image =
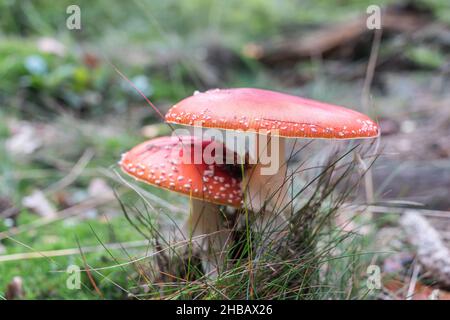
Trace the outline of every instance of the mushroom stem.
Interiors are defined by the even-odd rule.
[[[259,239],[262,241],[258,247],[262,250],[270,246],[279,245],[286,227],[287,215],[287,210],[281,210],[288,207],[287,204],[290,199],[288,191],[287,174],[287,165],[285,157],[285,138],[279,137],[275,142],[274,147],[269,139],[267,145],[267,154],[271,154],[272,162],[274,157],[274,152],[279,152],[275,157],[275,163],[270,163],[269,166],[276,165],[274,174],[270,175],[265,175],[262,170],[266,165],[259,162],[246,172],[244,179],[246,186],[244,189],[246,193],[245,199],[247,208],[254,213],[255,220],[252,229],[258,233],[264,235]],[[264,151],[258,145],[258,155],[260,156]]]
[[[188,239],[193,239],[194,251],[202,256],[202,264],[205,274],[212,276],[216,275],[219,267],[223,265],[225,252],[223,251],[230,234],[229,230],[226,229],[220,212],[219,205],[206,202],[196,199],[192,199],[191,206],[191,212],[185,224],[185,232]]]
[[[251,167],[245,174],[242,189],[246,191],[246,204],[247,208],[254,212],[266,211],[275,212],[279,209],[284,207],[288,200],[287,183],[286,179],[287,173],[287,164],[285,158],[285,138],[278,137],[273,147],[271,138],[267,139],[267,145],[263,146],[258,145],[261,140],[258,134],[258,142],[257,149],[258,159],[256,164]],[[272,161],[276,158],[275,163],[265,164],[261,163],[260,159],[263,152],[270,154]],[[263,174],[265,167],[276,165],[274,174]]]

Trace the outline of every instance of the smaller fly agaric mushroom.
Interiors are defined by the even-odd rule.
[[[147,141],[138,145],[123,155],[119,164],[124,172],[140,181],[187,196],[191,197],[191,212],[184,227],[185,237],[197,237],[201,239],[193,241],[205,252],[211,250],[216,253],[224,247],[229,234],[223,227],[218,205],[226,205],[234,207],[240,207],[242,202],[242,194],[239,177],[233,176],[226,166],[213,164],[206,164],[203,160],[203,149],[212,143],[219,143],[212,141],[202,141],[197,138],[189,136],[172,137],[162,137]],[[208,255],[209,265],[204,264],[205,272],[209,272],[218,258]],[[195,158],[195,152],[202,152],[201,158]],[[200,159],[202,163],[195,163],[194,159]]]
[[[258,162],[247,171],[243,188],[247,194],[248,207],[253,211],[258,212],[263,208],[267,211],[274,212],[276,207],[285,208],[288,200],[286,175],[287,171],[287,165],[285,159],[285,138],[332,139],[356,139],[377,137],[379,133],[378,125],[367,116],[353,110],[338,106],[272,91],[250,88],[236,88],[234,89],[214,89],[202,93],[198,92],[174,105],[166,114],[166,121],[170,123],[219,129],[245,131],[255,131],[258,135],[258,142],[262,140],[259,135],[267,135],[279,143],[274,145],[268,141],[266,146],[257,144]],[[267,148],[271,154],[277,153],[281,159],[275,175],[261,175],[261,169],[265,166],[259,162],[260,152]],[[278,141],[272,137],[279,137]]]

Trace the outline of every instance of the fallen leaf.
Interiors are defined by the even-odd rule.
[[[106,181],[100,178],[94,178],[90,183],[88,187],[88,195],[94,198],[107,199],[114,199],[114,193],[112,189],[106,182]]]
[[[6,141],[5,145],[8,152],[17,155],[27,155],[31,154],[37,150],[42,144],[42,142],[34,127],[29,123],[25,121],[19,121],[11,125],[11,130],[12,134]]]
[[[34,190],[32,194],[22,199],[22,205],[37,214],[42,217],[51,218],[56,217],[56,211],[51,203],[47,199],[42,191],[38,190]]]
[[[65,48],[64,44],[53,38],[49,37],[42,37],[44,38],[40,38],[37,42],[37,46],[39,50],[45,53],[49,53],[54,54],[60,56],[64,56],[66,52],[66,48]]]
[[[386,258],[383,263],[383,272],[392,273],[399,273],[405,270],[406,266],[412,262],[414,258],[410,253],[403,252],[401,253],[394,254]]]
[[[100,59],[94,54],[85,52],[82,58],[85,65],[86,65],[90,68],[97,68],[100,64]]]
[[[417,282],[415,288],[412,300],[450,300],[450,292],[431,287],[424,284],[420,282]],[[398,300],[407,298],[406,296],[408,289],[408,283],[399,279],[394,278],[387,281],[383,284],[385,289],[391,293]]]

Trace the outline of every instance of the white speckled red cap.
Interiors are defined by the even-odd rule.
[[[214,89],[201,93],[197,92],[173,106],[166,115],[166,122],[185,125],[234,130],[254,130],[261,133],[268,133],[286,137],[345,139],[370,138],[379,136],[379,126],[367,116],[356,111],[342,107],[273,91],[250,88],[236,88],[234,89]]]
[[[190,156],[194,157],[195,150],[201,150],[202,154],[205,147],[214,142],[202,140],[189,136],[180,137],[162,137],[147,141],[138,145],[123,155],[119,164],[124,172],[139,180],[155,186],[177,192],[198,199],[222,205],[240,207],[242,202],[242,194],[239,177],[234,176],[226,170],[224,165],[217,164],[207,164],[203,162],[199,164],[194,164],[193,158],[188,161],[183,156],[183,150],[190,148]],[[195,149],[201,143],[201,148]]]

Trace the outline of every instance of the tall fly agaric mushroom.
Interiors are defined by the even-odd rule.
[[[276,152],[282,157],[275,175],[262,175],[261,170],[265,166],[259,161],[248,170],[243,181],[245,185],[246,199],[249,209],[258,213],[265,205],[266,211],[273,211],[277,205],[283,208],[288,199],[286,184],[287,164],[284,160],[285,152],[285,138],[336,139],[350,139],[371,138],[379,136],[379,126],[367,116],[358,112],[343,107],[272,91],[250,88],[236,88],[234,89],[215,89],[200,93],[196,93],[173,106],[166,114],[166,122],[177,124],[229,130],[254,131],[258,134],[258,142],[261,135],[268,135],[273,140],[278,140],[278,146],[268,142],[266,146],[257,146],[257,153],[259,158],[261,150],[268,148],[271,153]]]
[[[210,250],[216,253],[223,248],[229,235],[223,227],[218,206],[223,205],[239,207],[242,201],[242,194],[239,177],[232,176],[231,172],[227,170],[225,166],[212,164],[206,164],[203,160],[203,150],[211,143],[218,143],[213,141],[205,141],[189,136],[171,137],[162,137],[147,141],[138,145],[123,155],[120,164],[122,170],[136,179],[160,188],[167,189],[191,197],[191,212],[184,227],[185,237],[200,237],[193,242],[200,246],[203,253]],[[209,272],[219,258],[207,253],[206,257],[210,262],[209,266],[204,264],[205,272]],[[201,152],[200,163],[194,163],[195,152]]]

